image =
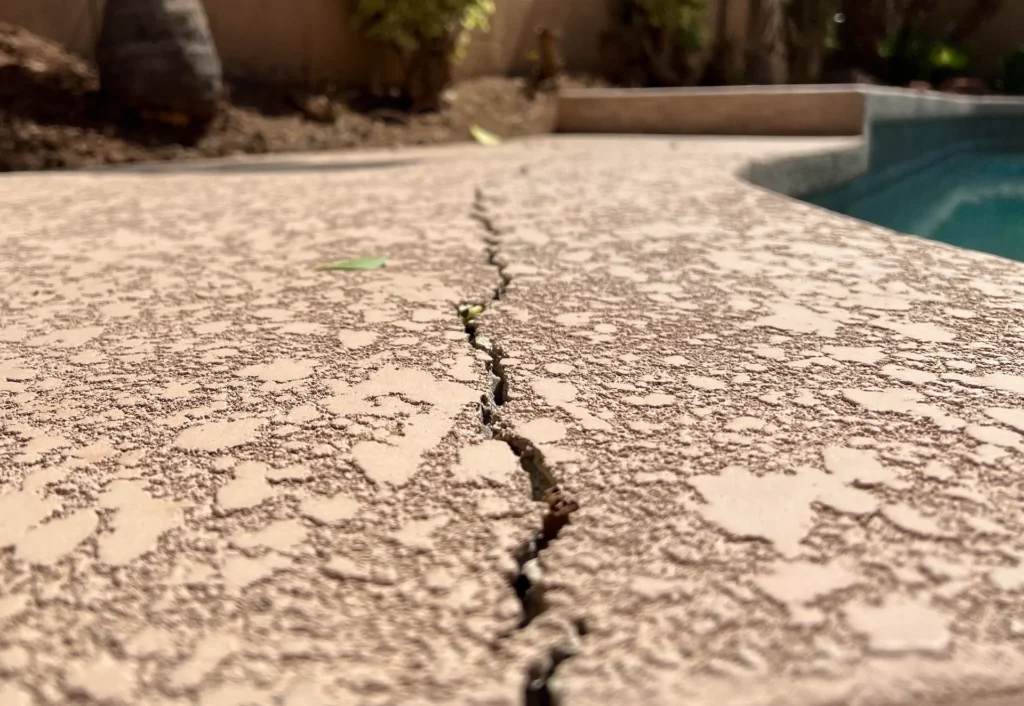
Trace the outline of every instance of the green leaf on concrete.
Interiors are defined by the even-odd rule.
[[[500,145],[502,142],[501,138],[495,134],[478,125],[474,125],[470,127],[470,133],[477,143],[487,146],[493,146]]]
[[[384,267],[387,259],[386,255],[378,257],[357,258],[329,263],[318,266],[318,270],[338,270],[349,271],[372,270],[378,269]]]

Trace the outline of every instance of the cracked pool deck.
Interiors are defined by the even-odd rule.
[[[0,705],[144,704],[156,706],[479,705],[944,706],[1024,690],[1024,410],[1024,265],[892,233],[744,184],[734,174],[751,159],[849,145],[841,140],[547,139],[485,149],[477,147],[0,178]],[[317,272],[324,260],[389,254],[387,268],[369,272]],[[457,312],[462,303],[485,307],[468,325]]]

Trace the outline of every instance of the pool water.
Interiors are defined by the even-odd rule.
[[[969,249],[981,251],[1024,262],[1024,152],[1003,153],[961,152],[935,161],[910,173],[888,178],[880,175],[867,176],[839,189],[808,197],[808,201],[848,215],[902,232],[913,234]]]

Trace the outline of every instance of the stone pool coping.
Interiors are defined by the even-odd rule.
[[[753,135],[774,136],[853,136],[863,134],[871,121],[1002,113],[1024,113],[1024,99],[1004,96],[971,97],[937,92],[853,84],[822,84],[802,86],[742,86],[652,89],[572,89],[561,91],[555,131],[564,133]]]
[[[869,169],[872,124],[907,120],[1006,115],[1024,115],[1024,98],[1000,96],[971,97],[928,91],[850,84],[796,86],[753,86],[655,89],[571,89],[560,93],[555,131],[563,133],[727,135],[846,137],[862,138],[836,149],[818,153],[753,159],[740,170],[740,176],[751,183],[791,196],[827,189],[861,176]]]

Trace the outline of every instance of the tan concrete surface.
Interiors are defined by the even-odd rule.
[[[265,160],[257,173],[103,174],[10,177],[0,185],[0,479],[0,703],[248,704],[511,703],[518,686],[503,682],[515,650],[492,645],[518,622],[520,607],[505,575],[517,567],[511,553],[538,522],[512,451],[502,445],[478,464],[470,461],[490,450],[478,410],[487,375],[467,341],[455,307],[463,299],[487,296],[497,281],[471,210],[481,168],[467,159],[447,170],[419,167],[397,171],[380,155],[357,168],[306,159],[317,169],[281,170]],[[392,256],[386,270],[350,273],[317,272],[313,266],[326,260],[383,253]]]
[[[848,140],[562,139],[480,148],[367,155],[300,157],[146,170],[7,176],[0,186],[0,704],[304,705],[309,704],[758,704],[967,704],[1024,687],[1020,486],[1024,265],[889,233],[744,184],[733,174],[751,159],[849,147]],[[581,507],[557,537],[531,538],[542,524],[535,489],[550,474]],[[318,273],[322,260],[381,253],[392,256],[387,269],[358,273]],[[455,308],[465,301],[486,304],[471,346]]]
[[[787,147],[780,141],[677,140],[593,141],[572,154],[533,160],[526,178],[488,180],[485,203],[511,282],[500,304],[482,316],[481,332],[500,344],[510,389],[502,421],[535,443],[546,463],[583,505],[572,524],[541,556],[548,609],[532,626],[556,634],[583,619],[588,629],[578,655],[560,665],[554,681],[568,704],[936,704],[1022,686],[1021,562],[1022,372],[1024,265],[891,233],[738,183],[731,173],[753,155]]]

